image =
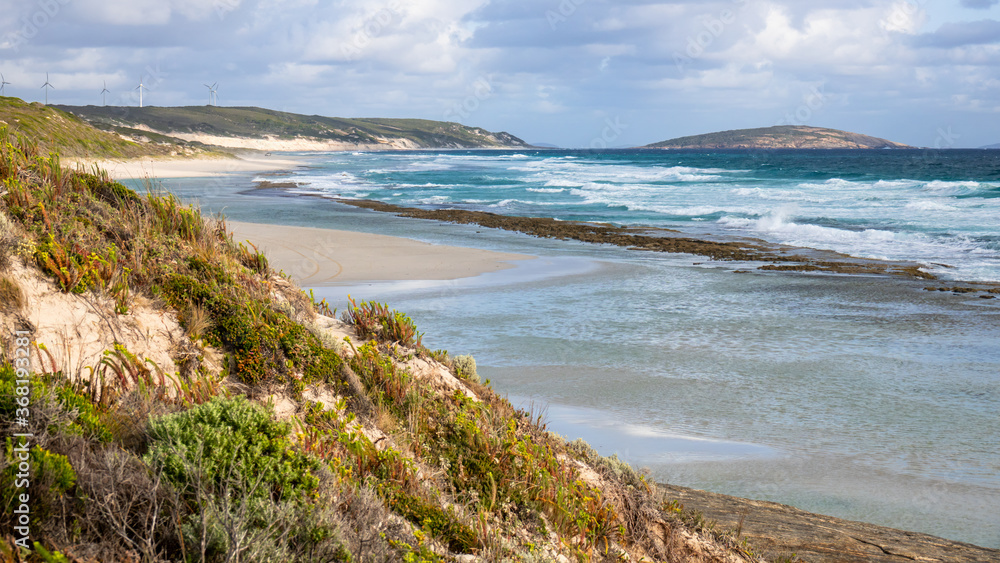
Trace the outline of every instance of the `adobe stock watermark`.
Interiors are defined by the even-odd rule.
[[[803,94],[803,101],[796,109],[787,111],[784,116],[775,123],[776,126],[791,125],[804,125],[811,121],[815,115],[821,111],[828,103],[828,97],[825,91],[825,81],[819,85],[813,85],[807,88]]]
[[[481,104],[494,96],[495,92],[492,82],[492,75],[482,75],[475,80],[469,88],[470,92],[465,98],[460,101],[455,102],[452,106],[443,112],[442,117],[444,121],[455,122],[468,118],[480,108]]]
[[[599,136],[594,137],[589,144],[589,149],[593,151],[608,149],[613,143],[619,140],[623,132],[628,129],[628,124],[622,122],[621,117],[617,116],[612,119],[610,117],[605,119],[603,128]]]
[[[566,22],[587,0],[561,0],[555,10],[547,10],[545,15],[551,29],[555,31],[559,24]]]
[[[21,48],[37,36],[39,32],[55,19],[66,5],[70,4],[72,0],[37,0],[34,10],[28,15],[22,17],[16,30],[8,34],[6,42],[15,53],[19,52]]]
[[[941,151],[955,148],[961,135],[953,131],[952,126],[937,127],[936,136],[933,145],[924,149],[922,157],[925,162],[934,162],[941,158]]]
[[[341,48],[344,59],[353,60],[359,58],[363,50],[391,24],[400,18],[401,7],[399,3],[393,2],[379,10],[373,15],[366,19],[360,30],[356,32],[351,40],[343,44]]]
[[[15,545],[30,550],[32,546],[30,539],[30,525],[31,515],[29,490],[31,470],[30,443],[33,435],[24,431],[12,433],[14,473],[14,487],[17,491],[13,499],[14,524],[13,528]],[[15,408],[15,415],[12,428],[25,430],[30,426],[31,417],[30,330],[17,329],[14,333],[14,344],[13,365],[15,369],[15,385],[12,390],[14,395],[11,399]]]
[[[703,29],[688,36],[684,52],[674,51],[673,60],[678,70],[683,73],[688,65],[692,64],[696,60],[702,57],[715,41],[721,37],[730,26],[736,22],[738,13],[732,9],[724,9],[716,15],[710,15],[704,16],[701,23]],[[747,6],[748,0],[731,0],[740,8]]]
[[[242,0],[213,0],[213,6],[220,21],[224,20],[227,15],[240,7]]]
[[[894,4],[892,10],[888,16],[880,22],[883,32],[905,31],[911,29],[914,21],[913,19],[925,5],[927,0],[903,0]]]

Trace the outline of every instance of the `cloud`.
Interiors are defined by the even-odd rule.
[[[973,22],[951,23],[944,24],[935,32],[918,36],[914,42],[916,46],[925,47],[950,48],[972,45],[995,44],[1000,42],[1000,21],[987,19]]]
[[[72,7],[73,12],[86,21],[93,23],[100,23],[123,26],[150,26],[165,25],[176,19],[196,21],[205,21],[214,16],[221,16],[240,7],[243,0],[73,0]]]
[[[975,9],[990,9],[991,7],[1000,3],[1000,0],[961,0],[961,5],[966,8]]]

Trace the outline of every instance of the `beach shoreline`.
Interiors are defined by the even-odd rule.
[[[226,222],[236,241],[249,240],[268,257],[272,267],[284,271],[303,287],[328,287],[369,282],[431,280],[454,280],[514,268],[513,262],[534,259],[534,256],[428,243],[408,238],[332,229],[238,222]]]
[[[262,154],[251,154],[246,153],[230,158],[154,158],[148,157],[136,159],[103,159],[71,158],[63,159],[64,165],[89,171],[96,166],[106,171],[114,180],[133,180],[202,177],[219,177],[242,173],[271,172],[293,169],[304,165],[307,159],[285,154],[273,157]]]

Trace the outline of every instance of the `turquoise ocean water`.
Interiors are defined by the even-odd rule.
[[[360,299],[378,299],[414,317],[431,347],[476,355],[483,376],[516,401],[545,413],[551,429],[573,438],[582,436],[606,455],[615,453],[670,483],[791,504],[804,509],[1000,548],[1000,349],[1000,300],[922,291],[922,282],[831,275],[733,274],[744,265],[530,237],[480,228],[398,218],[345,206],[322,197],[370,198],[410,206],[475,209],[498,213],[676,228],[697,236],[745,238],[840,251],[857,256],[917,261],[936,275],[956,280],[1000,282],[1000,151],[813,151],[715,153],[639,151],[431,151],[310,155],[310,164],[287,177],[301,186],[290,190],[254,190],[249,177],[164,180],[165,189],[236,220],[359,230],[540,256],[501,273],[448,282],[379,283],[319,290],[342,308],[348,292]]]

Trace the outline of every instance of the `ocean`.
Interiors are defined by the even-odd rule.
[[[1000,282],[1000,151],[769,151],[751,152],[553,151],[432,151],[312,154],[307,167],[282,176],[163,180],[163,188],[233,220],[356,230],[539,256],[502,272],[456,281],[376,283],[316,290],[343,310],[348,292],[358,299],[380,300],[414,318],[428,346],[476,356],[480,374],[514,401],[543,415],[552,430],[647,469],[657,481],[785,503],[807,510],[1000,548],[1000,343],[1000,299],[924,291],[925,281],[863,276],[734,272],[749,265],[533,237],[479,227],[400,218],[346,206],[329,198],[374,199],[405,206],[482,210],[496,213],[677,229],[692,236],[769,242],[830,250],[861,257],[913,261],[943,280]],[[294,189],[253,189],[252,179],[297,183]]]

